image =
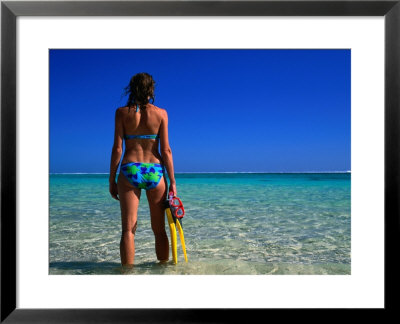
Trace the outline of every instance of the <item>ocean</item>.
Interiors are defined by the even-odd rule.
[[[138,213],[138,226],[135,237],[136,251],[134,268],[128,271],[121,271],[119,248],[121,225],[119,202],[111,198],[108,189],[108,174],[50,174],[49,239],[49,274],[140,275],[146,274],[189,275],[226,275],[233,274],[258,275],[351,275],[351,173],[176,173],[178,195],[184,204],[186,213],[183,222],[188,261],[185,263],[178,236],[178,265],[171,262],[160,265],[156,259],[153,234],[150,225],[149,209],[145,192],[142,192]],[[170,238],[169,228],[166,220],[166,232]]]

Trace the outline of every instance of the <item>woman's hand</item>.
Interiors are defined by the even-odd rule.
[[[109,187],[109,191],[112,197],[113,198],[117,200],[119,200],[119,199],[117,195],[118,195],[118,191],[117,184],[116,182],[110,182]]]
[[[177,194],[176,183],[171,183],[169,187],[169,192],[168,190],[169,194],[171,191],[173,194],[173,196],[177,196]]]

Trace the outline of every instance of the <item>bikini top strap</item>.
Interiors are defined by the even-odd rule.
[[[152,134],[150,135],[125,135],[124,138],[127,139],[157,139],[159,138],[158,134]]]

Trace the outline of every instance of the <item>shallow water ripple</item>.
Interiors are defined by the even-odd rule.
[[[178,174],[177,179],[179,195],[185,204],[186,215],[183,221],[189,263],[185,263],[178,243],[179,264],[158,265],[155,257],[154,238],[150,224],[149,211],[145,194],[142,197],[138,212],[138,227],[135,240],[136,246],[135,268],[126,274],[342,274],[350,274],[351,233],[350,228],[350,174]],[[49,225],[50,243],[50,274],[121,274],[119,251],[120,229],[120,212],[118,203],[110,198],[108,192],[107,175],[50,175],[50,221]]]

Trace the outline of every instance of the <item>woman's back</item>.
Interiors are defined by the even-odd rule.
[[[123,128],[124,137],[128,135],[160,135],[160,128],[163,116],[163,109],[157,107],[149,103],[147,103],[146,108],[142,108],[136,111],[136,107],[125,107],[119,108],[119,113],[121,117]],[[122,163],[134,161],[161,163],[162,159],[158,149],[158,139],[146,138],[133,138],[129,139],[125,139],[125,154]]]

